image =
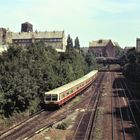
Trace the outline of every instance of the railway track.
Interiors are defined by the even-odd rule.
[[[17,127],[20,127],[31,120],[39,116],[39,114],[40,114],[45,110],[43,109],[37,112],[32,115],[31,115],[27,118],[20,122],[16,125],[13,126],[8,129],[4,130],[1,134],[0,132],[0,139],[1,137],[2,136],[7,135],[7,133],[10,133],[17,129],[19,128]]]
[[[69,111],[65,111],[68,109],[67,106],[69,104],[67,104],[60,109],[52,112],[43,112],[39,114],[38,115],[37,117],[33,118],[29,121],[27,121],[22,124],[21,124],[13,129],[12,132],[7,131],[9,132],[4,133],[0,136],[0,140],[15,140],[28,139],[30,138],[37,133],[38,133],[47,128],[51,126],[55,123],[60,121],[61,120],[62,120],[68,116],[70,114],[77,108],[78,108],[78,104],[69,108]],[[90,88],[91,88],[95,86],[94,84],[89,87]],[[95,79],[95,83],[96,81],[96,80],[99,78]],[[83,91],[86,92],[86,90]]]
[[[92,92],[93,92],[93,96],[91,96],[89,100],[85,109],[84,108],[84,113],[82,114],[75,131],[73,135],[72,140],[88,140],[92,139],[94,131],[95,125],[94,125],[96,120],[96,116],[98,111],[98,107],[100,100],[102,83],[101,85],[102,80],[103,82],[104,76],[103,74],[102,76],[98,81],[97,85],[96,86]]]
[[[123,79],[119,79],[117,74],[114,72],[110,72],[110,74],[106,75],[102,74],[96,79],[95,80],[91,86],[83,91],[84,99],[83,97],[82,102],[80,102],[75,105],[69,105],[69,102],[58,110],[51,112],[44,112],[44,111],[38,114],[32,118],[28,121],[25,121],[24,124],[18,126],[15,130],[10,129],[10,131],[12,130],[12,133],[9,132],[2,135],[0,135],[0,140],[20,140],[24,139],[25,140],[30,138],[36,134],[58,122],[64,119],[76,110],[80,108],[84,112],[80,112],[79,118],[80,116],[80,118],[72,138],[70,139],[73,140],[90,140],[94,139],[94,133],[96,125],[97,114],[99,110],[100,100],[102,89],[103,85],[102,82],[107,82],[112,83],[112,87],[115,89],[109,89],[112,93],[110,110],[111,110],[110,117],[112,128],[112,132],[110,132],[110,135],[112,135],[112,140],[129,140],[136,139],[136,140],[140,138],[140,131],[138,123],[139,123],[135,116],[131,103],[131,102],[136,99],[134,98],[132,93],[127,86],[125,82]],[[135,102],[135,107],[139,113],[137,102]],[[109,76],[108,78],[106,77]]]
[[[28,134],[28,132],[32,131],[30,129],[31,124],[33,128],[38,124],[36,123],[42,122],[41,121],[44,116],[48,116],[51,112],[43,112],[39,114],[38,115],[38,116],[31,118],[29,118],[31,119],[27,121],[20,124],[21,125],[15,126],[12,130],[11,132],[11,129],[0,136],[0,140],[14,140],[18,138],[20,139],[24,138],[24,136]],[[23,134],[26,133],[25,135]],[[36,121],[37,119],[37,122]]]
[[[113,90],[111,87],[111,94],[112,92],[111,99],[111,116],[112,130],[112,140],[114,140],[115,134],[115,129],[114,131],[115,123],[115,115],[114,102]],[[115,78],[114,73],[110,75],[110,80],[112,84],[112,88],[113,87],[113,83],[114,79]]]
[[[111,93],[110,97],[111,100],[110,113],[111,111],[110,116],[110,120],[111,124],[110,133],[111,136],[110,139],[115,140],[124,140],[126,139],[126,135],[125,128],[126,124],[124,116],[124,114],[122,106],[124,106],[124,105],[120,96],[119,93],[120,88],[118,88],[118,82],[116,82],[116,73],[114,72],[110,72],[109,79],[110,79],[110,83],[112,83],[110,91]],[[126,112],[127,114],[127,111]]]
[[[125,127],[124,124],[124,120],[122,110],[122,106],[119,95],[118,90],[116,90],[116,94],[114,100],[114,105],[116,108],[115,112],[113,116],[117,118],[114,118],[114,121],[116,121],[114,126],[114,124],[113,123],[112,127],[113,125],[112,130],[113,128],[112,132],[114,131],[113,135],[114,134],[113,136],[112,134],[112,140],[118,140],[116,139],[126,140],[126,133],[124,127]],[[117,89],[117,86],[115,82],[115,89]],[[121,132],[123,133],[120,133]]]
[[[133,103],[135,107],[135,108],[140,115],[140,108],[137,103],[138,102],[134,102],[137,100],[134,96],[134,94],[132,90],[127,86],[126,81],[125,79],[122,79],[121,82],[122,85],[126,91],[128,96],[129,96],[129,101],[132,102],[133,102]]]
[[[139,122],[136,118],[134,113],[134,109],[132,109],[131,102],[131,98],[132,100],[135,98],[133,98],[131,93],[129,89],[128,89],[126,85],[124,85],[123,80],[119,80],[120,87],[123,89],[124,89],[123,92],[124,97],[126,100],[128,106],[129,120],[130,121],[133,123],[133,127],[131,129],[133,133],[133,137],[136,139],[139,139],[140,137],[140,129],[138,123],[139,125]],[[139,113],[139,109],[136,103],[134,102],[135,108],[135,110],[136,108]]]
[[[112,140],[119,140],[117,139],[126,140],[138,139],[140,138],[139,133],[140,135],[140,130],[139,128],[133,112],[133,109],[131,107],[126,88],[122,82],[124,82],[115,74],[116,79],[114,83],[114,96],[112,98]],[[131,136],[130,134],[131,132]]]

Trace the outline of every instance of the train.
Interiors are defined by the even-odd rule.
[[[76,96],[89,86],[93,82],[96,77],[98,73],[98,71],[96,70],[94,70],[84,76],[76,80],[62,86],[54,89],[50,91],[46,92],[45,91],[44,103],[45,101],[45,106],[48,108],[57,108],[63,105],[70,100]]]

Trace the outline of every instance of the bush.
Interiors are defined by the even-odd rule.
[[[65,122],[60,123],[62,124],[58,124],[56,128],[59,129],[66,130],[68,126]]]

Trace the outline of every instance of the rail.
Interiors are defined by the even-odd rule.
[[[112,140],[114,140],[114,136],[115,138],[114,134],[115,120],[114,119],[115,115],[114,106],[113,108],[114,102],[113,98],[114,99],[113,91],[111,87],[111,94],[112,92],[111,101],[111,113],[112,111],[111,115],[112,129]],[[112,84],[114,79],[114,74],[111,73],[110,80]]]
[[[123,140],[126,140],[126,134],[124,126],[124,119],[122,113],[122,109],[120,105],[119,95],[118,90],[115,91],[117,91],[116,95],[118,99],[117,101],[119,106],[119,112],[121,120],[121,124],[123,136]],[[115,89],[117,89],[117,84],[119,83],[115,83],[115,87],[114,85]],[[115,138],[111,139],[114,140],[114,139]]]
[[[101,85],[102,84],[100,84],[104,76],[105,75],[102,75],[99,80],[97,85],[93,92],[94,94],[95,92],[94,96],[92,96],[89,100],[88,105],[87,103],[87,108],[84,110],[88,110],[84,112],[80,120],[73,136],[72,139],[73,140],[81,139],[81,138],[85,140],[89,139],[90,135],[91,135],[91,131],[93,127],[93,122],[95,121],[97,109],[99,101],[100,95],[98,91],[98,90]],[[89,109],[91,112],[91,113],[87,115],[90,115],[88,125],[83,127],[85,127],[85,132],[86,133],[82,132],[82,136],[79,136],[79,131],[82,126],[84,121],[83,121],[85,117],[86,119],[87,112]],[[92,107],[91,109],[91,104],[93,104]]]
[[[8,130],[8,134],[6,134],[2,136],[0,136],[0,139],[5,139],[5,140],[21,138],[19,139],[28,139],[32,137],[34,135],[38,133],[39,133],[45,129],[49,127],[55,123],[59,121],[64,119],[65,118],[70,114],[71,114],[74,109],[72,109],[72,107],[70,112],[66,112],[65,109],[66,110],[65,106],[64,108],[62,106],[62,110],[63,109],[65,110],[64,111],[59,110],[57,111],[60,112],[58,111],[62,112],[57,114],[60,114],[56,116],[57,115],[50,115],[50,117],[47,116],[49,115],[45,115],[41,114],[43,115],[37,118],[39,119],[33,119],[30,123],[30,121],[28,122],[27,120],[28,123],[25,122],[22,127],[22,125],[20,125],[19,129],[17,129],[13,130],[12,134],[11,132],[10,134]],[[53,114],[57,113],[55,111],[54,110]],[[42,121],[41,122],[41,123],[38,122]],[[92,85],[91,86],[92,88]]]
[[[133,96],[132,91],[129,89],[124,80],[121,81],[121,82],[123,86],[124,86],[128,93],[131,99],[131,100],[135,100]],[[138,112],[140,113],[140,110],[136,102],[134,102],[134,104]]]
[[[132,109],[129,101],[127,96],[125,92],[125,90],[123,90],[124,97],[125,97],[127,102],[130,113],[131,114],[132,120],[133,121],[136,128],[137,133],[139,136],[140,138],[140,129],[137,122],[135,118],[135,116]],[[121,88],[123,88],[123,86],[120,80],[119,84],[120,83]]]
[[[4,135],[5,135],[10,132],[13,131],[20,126],[24,125],[25,123],[36,117],[38,117],[38,115],[42,113],[44,110],[45,109],[42,109],[33,114],[29,116],[30,117],[22,121],[16,125],[12,127],[10,127],[10,128],[6,130],[1,133],[0,132],[0,137]],[[2,138],[0,138],[0,139],[1,139]]]

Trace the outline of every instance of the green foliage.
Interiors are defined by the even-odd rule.
[[[85,62],[86,60],[88,70],[86,71],[91,71],[91,70],[99,68],[98,67],[98,66],[96,62],[96,56],[93,52],[89,51],[88,52],[85,56]]]
[[[80,49],[80,44],[78,36],[77,38],[76,36],[74,48],[79,49]]]
[[[70,50],[67,52],[60,55],[60,74],[62,78],[63,76],[63,82],[66,83],[69,81],[72,81],[83,76],[85,73],[86,69],[85,65],[86,65],[83,57],[74,49]]]
[[[136,78],[136,66],[137,66],[135,62],[134,64],[132,63],[133,64],[129,63],[125,65],[123,70],[124,72],[124,74],[127,78],[134,79]]]
[[[71,35],[68,35],[67,40],[67,44],[66,49],[67,51],[73,48],[73,41],[71,37],[69,36]]]
[[[122,48],[118,46],[115,46],[115,57],[119,58],[122,57],[122,56],[124,53]]]
[[[42,42],[39,43],[35,43],[30,46],[25,48],[18,46],[10,46],[7,52],[3,53],[0,57],[0,114],[6,117],[10,117],[14,113],[24,112],[28,110],[31,114],[37,111],[43,103],[44,93],[45,92],[60,86],[69,82],[77,79],[83,76],[89,71],[88,67],[94,63],[87,64],[83,54],[79,54],[72,46],[69,50],[64,53],[60,53],[60,54],[50,47],[46,47]]]
[[[3,108],[6,102],[6,100],[4,94],[5,93],[0,92],[0,115],[3,115],[4,113],[4,112]]]
[[[30,115],[34,114],[36,111],[40,110],[39,104],[40,102],[40,100],[37,96],[35,99],[30,101],[29,112]]]
[[[140,81],[140,53],[137,53],[134,47],[133,49],[129,50],[126,55],[125,58],[126,64],[125,64],[123,69],[123,73],[127,78],[132,80],[135,81]]]
[[[127,57],[128,63],[132,63],[130,64],[135,63],[136,59],[136,53],[132,51],[133,52],[130,51],[127,55]]]
[[[57,129],[59,129],[66,130],[68,126],[65,122],[61,122],[63,123],[57,125]]]

